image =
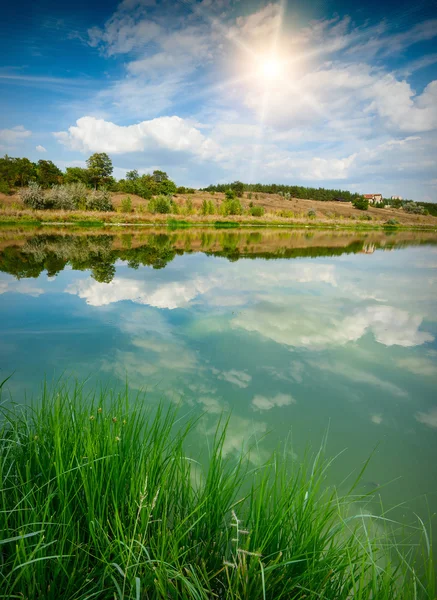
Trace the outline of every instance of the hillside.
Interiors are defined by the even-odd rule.
[[[355,221],[360,223],[367,222],[381,225],[394,218],[402,226],[437,226],[437,217],[418,215],[407,213],[402,209],[369,207],[367,211],[358,210],[348,203],[309,200],[292,198],[288,200],[278,194],[256,193],[248,194],[246,191],[240,201],[245,212],[249,209],[249,204],[262,206],[265,210],[264,216],[260,218],[247,215],[227,216],[226,220],[243,222],[275,221],[289,223],[351,224]],[[89,219],[92,215],[101,220],[115,222],[159,222],[167,219],[169,215],[151,214],[148,210],[148,201],[136,195],[116,192],[111,194],[115,212],[97,213],[81,211],[74,211],[75,221],[80,214]],[[192,194],[177,194],[172,197],[179,210],[178,218],[190,221],[200,221],[211,222],[222,218],[218,207],[225,200],[225,194],[218,192],[197,191]],[[68,221],[73,212],[48,210],[34,211],[25,207],[18,194],[6,195],[0,193],[0,220],[9,220],[15,217],[19,220],[34,219],[44,221]],[[200,214],[203,200],[212,201],[216,209],[214,214],[205,217]],[[121,212],[122,201],[129,196],[131,200],[131,212]],[[191,201],[192,210],[186,209]],[[309,211],[314,211],[315,215],[309,216]]]

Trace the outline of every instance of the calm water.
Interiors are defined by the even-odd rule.
[[[259,441],[252,458],[256,464],[291,431],[294,452],[300,456],[309,442],[317,447],[329,426],[328,450],[331,455],[347,449],[336,462],[331,476],[338,483],[376,450],[363,482],[363,489],[390,482],[380,493],[386,505],[407,502],[399,511],[421,510],[427,493],[431,508],[437,504],[437,234],[404,234],[264,231],[194,231],[73,234],[36,233],[0,230],[0,379],[15,372],[7,386],[17,402],[39,390],[44,373],[49,380],[65,374],[121,386],[127,375],[131,388],[148,389],[147,402],[155,402],[160,398],[182,403],[185,411],[207,411],[198,435],[211,433],[222,411],[232,411],[226,450],[228,454]]]

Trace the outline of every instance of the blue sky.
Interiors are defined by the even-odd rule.
[[[274,2],[222,0],[129,0],[106,2],[41,0],[37,2],[9,3],[4,7],[0,27],[0,154],[51,159],[60,166],[81,165],[92,152],[105,151],[112,157],[116,178],[133,168],[143,172],[162,167],[180,185],[204,186],[214,182],[234,180],[272,182],[332,187],[437,201],[437,7],[430,1],[403,7],[396,1],[355,3],[340,1]]]

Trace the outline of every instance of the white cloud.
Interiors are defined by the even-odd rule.
[[[384,380],[370,372],[355,368],[349,365],[337,362],[332,363],[320,361],[310,361],[310,363],[313,367],[339,375],[355,383],[361,383],[379,388],[385,392],[398,397],[406,397],[408,396],[407,392],[395,384],[388,381]]]
[[[290,395],[281,393],[279,393],[274,396],[269,397],[261,395],[255,395],[253,398],[251,403],[253,408],[261,411],[266,410],[270,410],[275,407],[281,407],[288,406],[292,404],[296,404],[296,400]]]
[[[251,375],[247,373],[233,369],[229,371],[220,372],[213,368],[213,373],[217,375],[218,379],[224,380],[238,387],[243,388],[248,387],[252,379]]]
[[[376,341],[387,346],[397,345],[407,347],[420,345],[435,339],[430,333],[418,330],[423,320],[421,316],[411,315],[406,311],[389,306],[372,306],[357,310],[351,315],[344,317],[334,307],[329,310],[321,309],[320,304],[316,305],[309,300],[298,313],[291,307],[287,299],[279,299],[275,302],[264,302],[253,308],[249,308],[235,317],[232,322],[233,326],[256,332],[278,343],[294,347],[319,348],[346,344],[360,339],[370,330],[373,334]],[[308,310],[308,318],[304,316]]]
[[[177,116],[162,117],[128,126],[120,126],[102,119],[86,116],[77,120],[76,126],[71,126],[67,132],[55,132],[54,136],[63,144],[72,149],[87,152],[108,152],[114,154],[119,154],[149,150],[159,147],[174,152],[186,152],[192,154],[201,159],[213,158],[217,151],[216,145],[189,122]]]
[[[159,308],[165,308],[171,310],[185,306],[199,294],[205,293],[213,284],[213,280],[201,278],[185,281],[174,281],[167,283],[141,281],[135,279],[120,277],[115,277],[109,284],[102,283],[89,279],[80,280],[68,286],[66,292],[77,295],[86,300],[87,304],[94,306],[102,306],[126,300]]]
[[[416,420],[421,423],[433,429],[437,429],[437,407],[435,407],[426,412],[417,412],[415,416]]]
[[[409,371],[415,374],[420,376],[431,377],[437,377],[437,362],[425,357],[417,357],[411,356],[411,357],[400,359],[397,362],[398,368]]]
[[[45,153],[47,152],[46,148],[41,145],[37,145],[36,148],[37,151],[41,153]]]
[[[13,147],[17,145],[33,134],[30,130],[26,130],[23,125],[19,125],[9,129],[0,129],[0,147],[2,148]]]

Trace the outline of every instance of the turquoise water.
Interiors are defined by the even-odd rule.
[[[334,464],[332,478],[339,484],[374,452],[361,487],[369,491],[387,483],[379,492],[386,506],[406,502],[395,514],[424,509],[426,494],[431,508],[437,504],[437,239],[434,235],[276,232],[191,232],[75,235],[0,232],[0,379],[14,373],[7,386],[14,400],[20,402],[39,391],[44,374],[51,381],[61,376],[72,376],[116,387],[128,380],[130,388],[147,390],[146,402],[164,400],[180,403],[184,412],[207,413],[199,425],[200,439],[212,432],[222,412],[232,412],[225,450],[230,454],[249,447],[254,464],[267,459],[269,452],[290,434],[294,454],[301,456],[308,444],[317,448],[328,429],[328,454],[343,452]]]

